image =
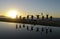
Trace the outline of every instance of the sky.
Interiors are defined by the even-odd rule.
[[[60,18],[60,0],[0,0],[0,14],[4,14],[10,9],[15,9],[19,11],[21,13],[19,14],[29,15],[27,14],[31,15],[35,15],[40,14],[40,16],[42,12],[44,16],[47,14],[49,14],[50,17],[52,15],[54,17]]]

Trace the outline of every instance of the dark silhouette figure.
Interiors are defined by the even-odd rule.
[[[46,34],[48,34],[48,29],[46,29]]]
[[[21,28],[21,25],[19,25],[19,28]]]
[[[52,29],[48,30],[51,32],[52,32]]]
[[[19,19],[21,19],[21,16],[19,16]]]
[[[16,23],[16,29],[18,29],[18,25]]]
[[[29,19],[29,15],[27,15],[27,19]]]
[[[36,15],[37,17],[38,20],[40,15]]]
[[[39,30],[38,26],[36,29],[36,32],[40,31]]]
[[[46,16],[46,19],[48,19],[48,13]]]
[[[31,27],[31,30],[33,30],[33,27]]]
[[[29,27],[27,25],[27,30],[29,30]]]
[[[32,14],[31,16],[31,20],[33,20],[34,16]]]
[[[44,29],[42,26],[42,31],[43,33]]]
[[[50,21],[52,21],[52,16],[50,16]]]
[[[25,27],[25,24],[23,24],[23,27]]]
[[[25,18],[27,17],[23,17],[23,20],[27,19]]]

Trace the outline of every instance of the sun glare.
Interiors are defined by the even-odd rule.
[[[10,11],[8,11],[7,16],[11,18],[16,18],[17,12],[18,11],[12,10]]]

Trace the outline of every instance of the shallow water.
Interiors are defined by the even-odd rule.
[[[36,25],[27,24],[23,24],[19,23],[20,24],[16,23],[12,23],[4,22],[0,22],[0,39],[58,39],[59,38],[60,39],[60,27],[52,27],[48,26]]]

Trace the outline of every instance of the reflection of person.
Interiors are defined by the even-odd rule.
[[[46,34],[48,34],[48,29],[46,29]]]
[[[50,29],[50,32],[52,32],[52,29]]]
[[[33,30],[33,27],[31,27],[31,30]]]
[[[27,27],[27,31],[29,29],[28,25]]]
[[[25,24],[23,24],[23,27],[25,27]]]
[[[21,28],[21,25],[19,25],[19,28]]]
[[[37,26],[36,31],[39,31],[39,28]]]
[[[18,26],[16,23],[16,28],[17,30]]]
[[[42,26],[42,28],[42,33],[44,30]]]

